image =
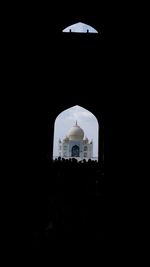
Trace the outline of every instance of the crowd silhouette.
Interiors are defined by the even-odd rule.
[[[41,199],[43,204],[39,203],[38,207],[41,207],[37,211],[38,216],[35,216],[32,232],[32,248],[49,246],[54,242],[63,242],[64,238],[72,241],[78,238],[82,241],[93,240],[104,240],[104,163],[100,163],[94,160],[89,159],[88,161],[84,160],[78,161],[74,158],[68,159],[60,158],[54,160],[50,163],[48,162],[45,172],[47,174],[47,178],[44,183],[43,192]]]

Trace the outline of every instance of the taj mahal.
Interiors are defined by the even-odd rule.
[[[63,140],[59,139],[58,144],[58,153],[59,157],[66,158],[75,158],[78,160],[83,160],[83,159],[87,160],[92,158],[93,156],[93,143],[92,139],[90,142],[88,139],[85,135],[83,129],[77,124],[77,120],[74,126],[70,129],[68,133]]]

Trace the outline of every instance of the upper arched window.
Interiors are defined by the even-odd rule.
[[[98,31],[91,26],[81,22],[77,22],[79,23],[76,23],[72,25],[69,26],[62,31],[64,32],[68,32],[83,33],[98,33]]]

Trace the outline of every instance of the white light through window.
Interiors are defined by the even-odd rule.
[[[79,22],[79,23],[74,24],[69,26],[62,31],[65,32],[69,32],[84,33],[98,33],[98,31],[94,29],[94,28],[89,25]]]

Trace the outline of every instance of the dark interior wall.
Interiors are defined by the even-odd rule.
[[[13,117],[16,122],[17,134],[17,144],[19,141],[19,150],[18,155],[27,167],[29,162],[34,165],[34,169],[38,168],[40,162],[52,154],[53,146],[53,138],[54,122],[59,113],[68,108],[75,105],[79,105],[91,111],[97,118],[100,126],[104,125],[104,116],[106,83],[104,37],[104,17],[102,4],[95,5],[95,3],[89,6],[74,5],[70,3],[69,10],[67,4],[63,3],[59,4],[59,10],[57,4],[50,7],[36,4],[36,6],[28,5],[20,7],[20,10],[12,13],[11,20],[9,24],[7,47],[7,52],[9,59],[9,67],[11,71],[8,79],[13,89],[9,94],[10,103],[13,96],[13,109],[15,113]],[[99,31],[99,34],[68,34],[62,33],[62,29],[71,24],[78,21],[81,21],[91,25]],[[101,126],[100,134],[99,151],[102,152],[104,134]],[[13,120],[13,128],[15,122]]]
[[[21,55],[19,61],[22,62],[23,67],[19,72],[19,78],[21,85],[21,89],[24,94],[20,102],[21,109],[23,110],[27,134],[27,142],[30,148],[30,156],[35,162],[48,157],[52,155],[53,147],[53,138],[54,122],[59,113],[68,108],[75,105],[79,105],[91,111],[98,119],[99,125],[103,125],[104,118],[103,117],[105,92],[105,68],[104,39],[102,18],[98,20],[97,12],[93,15],[85,10],[85,13],[77,12],[75,21],[75,12],[72,14],[67,12],[62,15],[57,15],[57,22],[49,16],[44,15],[41,10],[40,17],[37,12],[29,16],[26,25],[23,25],[19,46],[18,47]],[[60,32],[64,27],[79,19],[84,22],[84,21],[97,29],[101,34],[67,34]],[[99,157],[102,158],[103,126],[100,130],[99,149],[100,153]]]
[[[8,118],[6,121],[9,126],[8,135],[13,149],[9,147],[8,152],[12,167],[16,171],[8,178],[12,187],[10,190],[12,197],[8,203],[13,202],[12,214],[16,225],[20,224],[20,230],[19,235],[25,231],[30,225],[34,216],[34,210],[37,206],[37,214],[39,214],[39,205],[42,211],[45,206],[45,187],[48,195],[50,190],[45,182],[46,178],[49,173],[45,167],[47,163],[47,159],[51,157],[53,146],[53,138],[54,122],[59,113],[68,108],[75,105],[79,105],[91,111],[96,117],[100,125],[104,125],[104,111],[105,105],[104,101],[105,95],[105,66],[104,41],[102,11],[99,7],[82,9],[76,8],[70,4],[70,11],[63,8],[64,2],[58,6],[54,8],[48,8],[37,4],[34,6],[29,5],[17,7],[16,11],[11,13],[8,26],[6,50],[9,63],[6,62],[10,70],[6,80],[9,82],[10,91],[7,96],[7,102],[6,109],[9,105]],[[102,32],[102,35],[62,34],[61,30],[65,27],[74,22],[79,20],[91,25],[98,30]],[[102,152],[104,133],[101,126],[100,135],[99,151]],[[13,212],[16,206],[16,218]],[[33,220],[33,224],[35,223],[37,216]],[[15,195],[15,203],[13,203],[14,196]],[[10,123],[10,118],[12,121],[12,126]]]

